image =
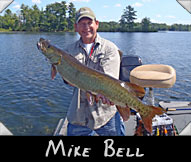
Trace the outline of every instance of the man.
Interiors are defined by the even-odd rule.
[[[115,106],[105,97],[100,94],[98,94],[96,98],[100,101],[91,104],[87,97],[87,93],[75,87],[73,94],[72,100],[67,114],[67,118],[69,123],[67,129],[67,136],[90,136],[95,134],[95,131],[98,135],[105,136],[124,136],[124,126],[119,114]],[[82,63],[89,67],[103,72],[113,77],[119,79],[120,57],[117,46],[111,42],[100,37],[97,32],[99,26],[99,22],[96,19],[95,15],[91,9],[86,7],[83,7],[78,10],[76,14],[76,18],[75,29],[80,35],[80,39],[76,42],[68,47],[66,51],[74,56],[78,60]]]

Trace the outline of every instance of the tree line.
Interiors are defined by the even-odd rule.
[[[46,6],[45,10],[41,9],[41,11],[36,4],[34,5],[30,8],[29,6],[22,4],[19,11],[16,12],[18,13],[12,13],[10,9],[6,9],[4,16],[0,16],[0,28],[2,29],[6,29],[12,31],[20,31],[45,32],[49,32],[68,31],[72,31],[74,30],[73,26],[75,22],[75,16],[76,10],[73,3],[69,3],[69,5],[64,1],[63,1],[59,3],[57,2]]]
[[[68,4],[64,1],[60,2],[56,2],[48,5],[43,9],[39,9],[36,4],[31,7],[23,4],[21,5],[20,10],[14,13],[9,9],[6,10],[4,16],[0,16],[0,31],[19,31],[42,32],[57,32],[74,31],[74,28],[76,9],[72,2]],[[98,31],[103,32],[142,32],[149,32],[164,31],[168,30],[173,31],[191,31],[191,25],[174,24],[172,25],[153,23],[151,22],[150,18],[146,17],[142,19],[140,23],[134,21],[138,18],[136,14],[138,12],[134,10],[134,8],[129,5],[124,10],[119,21],[117,22],[113,21],[107,22],[100,22],[100,25]]]
[[[168,25],[164,23],[152,23],[150,19],[150,18],[147,17],[143,18],[141,22],[139,23],[134,21],[137,19],[137,14],[136,16],[137,11],[133,10],[135,9],[129,5],[124,10],[119,21],[119,22],[112,21],[110,22],[101,22],[100,24],[99,31],[118,32],[148,32],[167,31],[191,31],[191,25],[187,25],[179,24]]]

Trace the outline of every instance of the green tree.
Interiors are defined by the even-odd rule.
[[[45,10],[44,12],[43,23],[42,28],[47,31],[55,31],[53,32],[60,31],[66,31],[67,29],[67,6],[65,1],[63,1],[60,3],[57,2],[52,4],[47,5]]]
[[[172,26],[171,24],[170,30],[173,31],[178,31],[179,27],[178,28],[178,24],[173,24]]]
[[[68,19],[67,20],[68,24],[68,28],[70,31],[74,31],[75,18],[76,12],[76,8],[75,8],[73,3],[71,3],[73,2],[69,3],[68,10]]]
[[[21,30],[25,31],[30,29],[28,28],[32,28],[31,27],[30,21],[31,23],[29,16],[30,15],[29,10],[29,6],[22,4],[20,10],[21,8],[20,15],[20,20],[22,24],[21,29]]]
[[[19,31],[20,29],[20,27],[21,23],[18,16],[16,15],[18,14],[13,14],[12,18],[14,21],[14,25],[12,26],[12,30],[15,31]]]
[[[2,19],[1,22],[1,27],[5,29],[11,30],[15,30],[15,29],[17,25],[18,17],[17,19],[16,14],[13,14],[10,9],[7,9],[5,12],[5,13],[4,17],[0,18]]]
[[[110,24],[107,22],[99,22],[99,25],[98,32],[103,32],[101,31],[108,32],[110,31]]]
[[[127,31],[133,31],[134,24],[134,20],[136,20],[136,15],[137,17],[136,12],[138,11],[134,11],[134,8],[129,5],[130,6],[128,6],[125,8],[120,20],[121,29],[123,30],[127,28]]]
[[[40,22],[41,12],[37,6],[36,4],[33,6],[32,7],[31,14],[32,28],[31,30],[34,31],[39,31],[40,29]]]
[[[10,9],[6,9],[4,16],[0,16],[0,31],[6,31],[10,30],[15,31],[41,31],[46,32],[69,31],[74,31],[74,28],[76,10],[74,4],[71,2],[67,7],[66,1],[60,1],[62,2],[57,2],[47,5],[45,10],[41,9],[40,11],[37,5],[30,7],[26,5],[22,4],[20,10],[16,13],[12,13]],[[152,23],[149,18],[145,17],[141,23],[135,22],[136,18],[136,11],[131,6],[127,6],[124,10],[118,23],[113,21],[109,22],[100,22],[98,31],[115,32],[121,31],[125,32],[132,31],[158,31],[163,30],[163,31],[167,30],[176,31],[191,31],[191,25],[175,24],[171,25]]]
[[[143,18],[141,22],[142,26],[142,31],[146,32],[150,31],[150,28],[151,22],[149,18],[145,17],[146,18]]]
[[[53,31],[57,31],[58,25],[58,21],[56,15],[56,13],[54,9],[55,7],[54,8],[53,4],[49,4],[48,6],[47,4],[45,11],[44,10],[43,24],[42,29],[43,27],[44,31],[49,31],[47,32]]]
[[[0,16],[0,29],[3,28],[3,16]]]
[[[121,30],[120,28],[121,31],[126,31],[126,18],[124,17],[126,17],[124,13],[123,13],[120,20],[119,21],[120,26]]]
[[[65,1],[62,1],[60,4],[60,6],[59,11],[58,11],[60,15],[59,18],[60,21],[58,31],[66,31],[68,28],[67,16],[67,12],[68,10],[67,5]]]

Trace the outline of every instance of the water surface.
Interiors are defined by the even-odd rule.
[[[42,54],[40,54],[36,47],[36,44],[40,37],[51,40],[52,43],[62,48],[75,41],[80,37],[75,33],[43,33],[37,34],[15,33],[10,34],[2,33],[0,35],[0,121],[6,125],[14,135],[51,135],[53,132],[60,118],[64,118],[72,96],[72,88],[64,84],[61,77],[58,74],[54,81],[50,79],[50,65]],[[186,101],[191,100],[191,71],[190,67],[191,57],[191,32],[159,32],[157,33],[98,33],[103,37],[112,41],[123,51],[124,55],[136,55],[140,56],[144,64],[166,64],[175,68],[177,73],[177,80],[173,88],[167,89],[155,89],[156,102],[163,100],[167,101],[174,100]]]

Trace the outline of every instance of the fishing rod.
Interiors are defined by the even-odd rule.
[[[180,111],[191,110],[191,108],[166,108],[166,111]]]
[[[163,102],[159,102],[159,105],[167,111],[188,111],[186,110],[190,111],[191,109],[191,102],[187,101],[177,102],[165,102],[161,101]]]
[[[171,107],[173,108],[168,108],[164,109],[166,110],[168,115],[178,115],[191,114],[191,110],[190,112],[191,108],[175,108]],[[177,113],[172,113],[175,112]]]

